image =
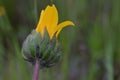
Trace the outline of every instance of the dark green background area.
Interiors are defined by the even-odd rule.
[[[53,0],[53,2],[56,6],[58,10],[59,16],[59,23],[66,20],[70,20],[74,22],[75,23],[75,27],[67,27],[62,30],[58,38],[58,39],[61,44],[63,52],[63,59],[57,64],[54,67],[46,69],[42,69],[40,72],[40,79],[38,80],[120,80],[120,0]],[[30,32],[34,29],[36,28],[41,10],[45,8],[48,4],[52,4],[53,3],[49,0],[0,0],[0,6],[4,7],[6,12],[4,15],[0,16],[0,80],[32,80],[33,68],[33,66],[23,60],[21,53],[22,44],[25,39]]]

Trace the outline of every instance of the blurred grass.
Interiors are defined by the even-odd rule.
[[[53,67],[49,69],[45,69],[41,70],[40,76],[40,80],[95,80],[120,80],[120,35],[119,37],[120,31],[120,17],[119,19],[120,13],[120,0],[90,0],[92,1],[86,0],[53,0],[53,2],[56,6],[58,8],[59,16],[59,22],[61,22],[65,20],[71,20],[75,23],[76,27],[68,27],[64,29],[61,33],[59,37],[59,40],[63,49],[63,59],[60,63]],[[21,49],[22,43],[27,35],[36,27],[39,16],[41,9],[44,9],[46,5],[51,4],[50,0],[32,0],[34,1],[26,0],[27,1],[21,0],[10,0],[12,1],[4,0],[0,0],[0,7],[2,7],[5,11],[5,13],[1,15],[0,16],[0,80],[31,80],[32,78],[32,73],[33,69],[31,65],[25,62],[22,58],[21,53]],[[0,14],[2,12],[0,8]]]

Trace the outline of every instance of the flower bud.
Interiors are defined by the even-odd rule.
[[[37,58],[39,60],[41,67],[50,67],[57,63],[61,58],[61,48],[57,40],[56,36],[54,36],[51,40],[48,33],[46,29],[45,28],[44,34],[43,36],[39,35],[41,34],[39,33],[34,30],[33,30],[31,34],[30,33],[24,42],[22,48],[22,55],[24,59],[25,60],[33,64],[34,65]]]

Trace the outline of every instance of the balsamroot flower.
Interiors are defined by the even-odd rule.
[[[58,41],[57,38],[61,30],[65,27],[69,25],[74,26],[73,22],[69,21],[61,22],[63,23],[58,24],[58,12],[54,4],[50,6],[46,6],[48,7],[46,9],[41,11],[41,13],[39,21],[36,29],[32,31],[32,32],[26,39],[23,44],[22,51],[23,58],[28,61],[32,63],[33,64],[35,64],[35,60],[38,59],[40,63],[40,66],[45,67],[49,67],[53,65],[59,61],[61,57],[61,49]]]
[[[5,10],[3,6],[0,6],[0,16],[4,15],[5,14]]]

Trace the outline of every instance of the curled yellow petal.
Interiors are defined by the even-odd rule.
[[[74,23],[70,21],[65,21],[61,23],[57,26],[56,32],[57,30],[56,37],[57,37],[62,29],[67,26],[74,26]]]
[[[74,26],[74,23],[70,21],[66,21],[62,23],[61,23],[58,25],[57,26],[58,22],[58,12],[54,4],[51,6],[48,5],[45,9],[44,11],[43,9],[40,15],[40,18],[37,26],[36,31],[41,33],[41,36],[44,36],[44,29],[46,28],[49,34],[50,38],[51,39],[52,39],[56,32],[56,37],[57,37],[62,29],[63,28],[69,25]]]

